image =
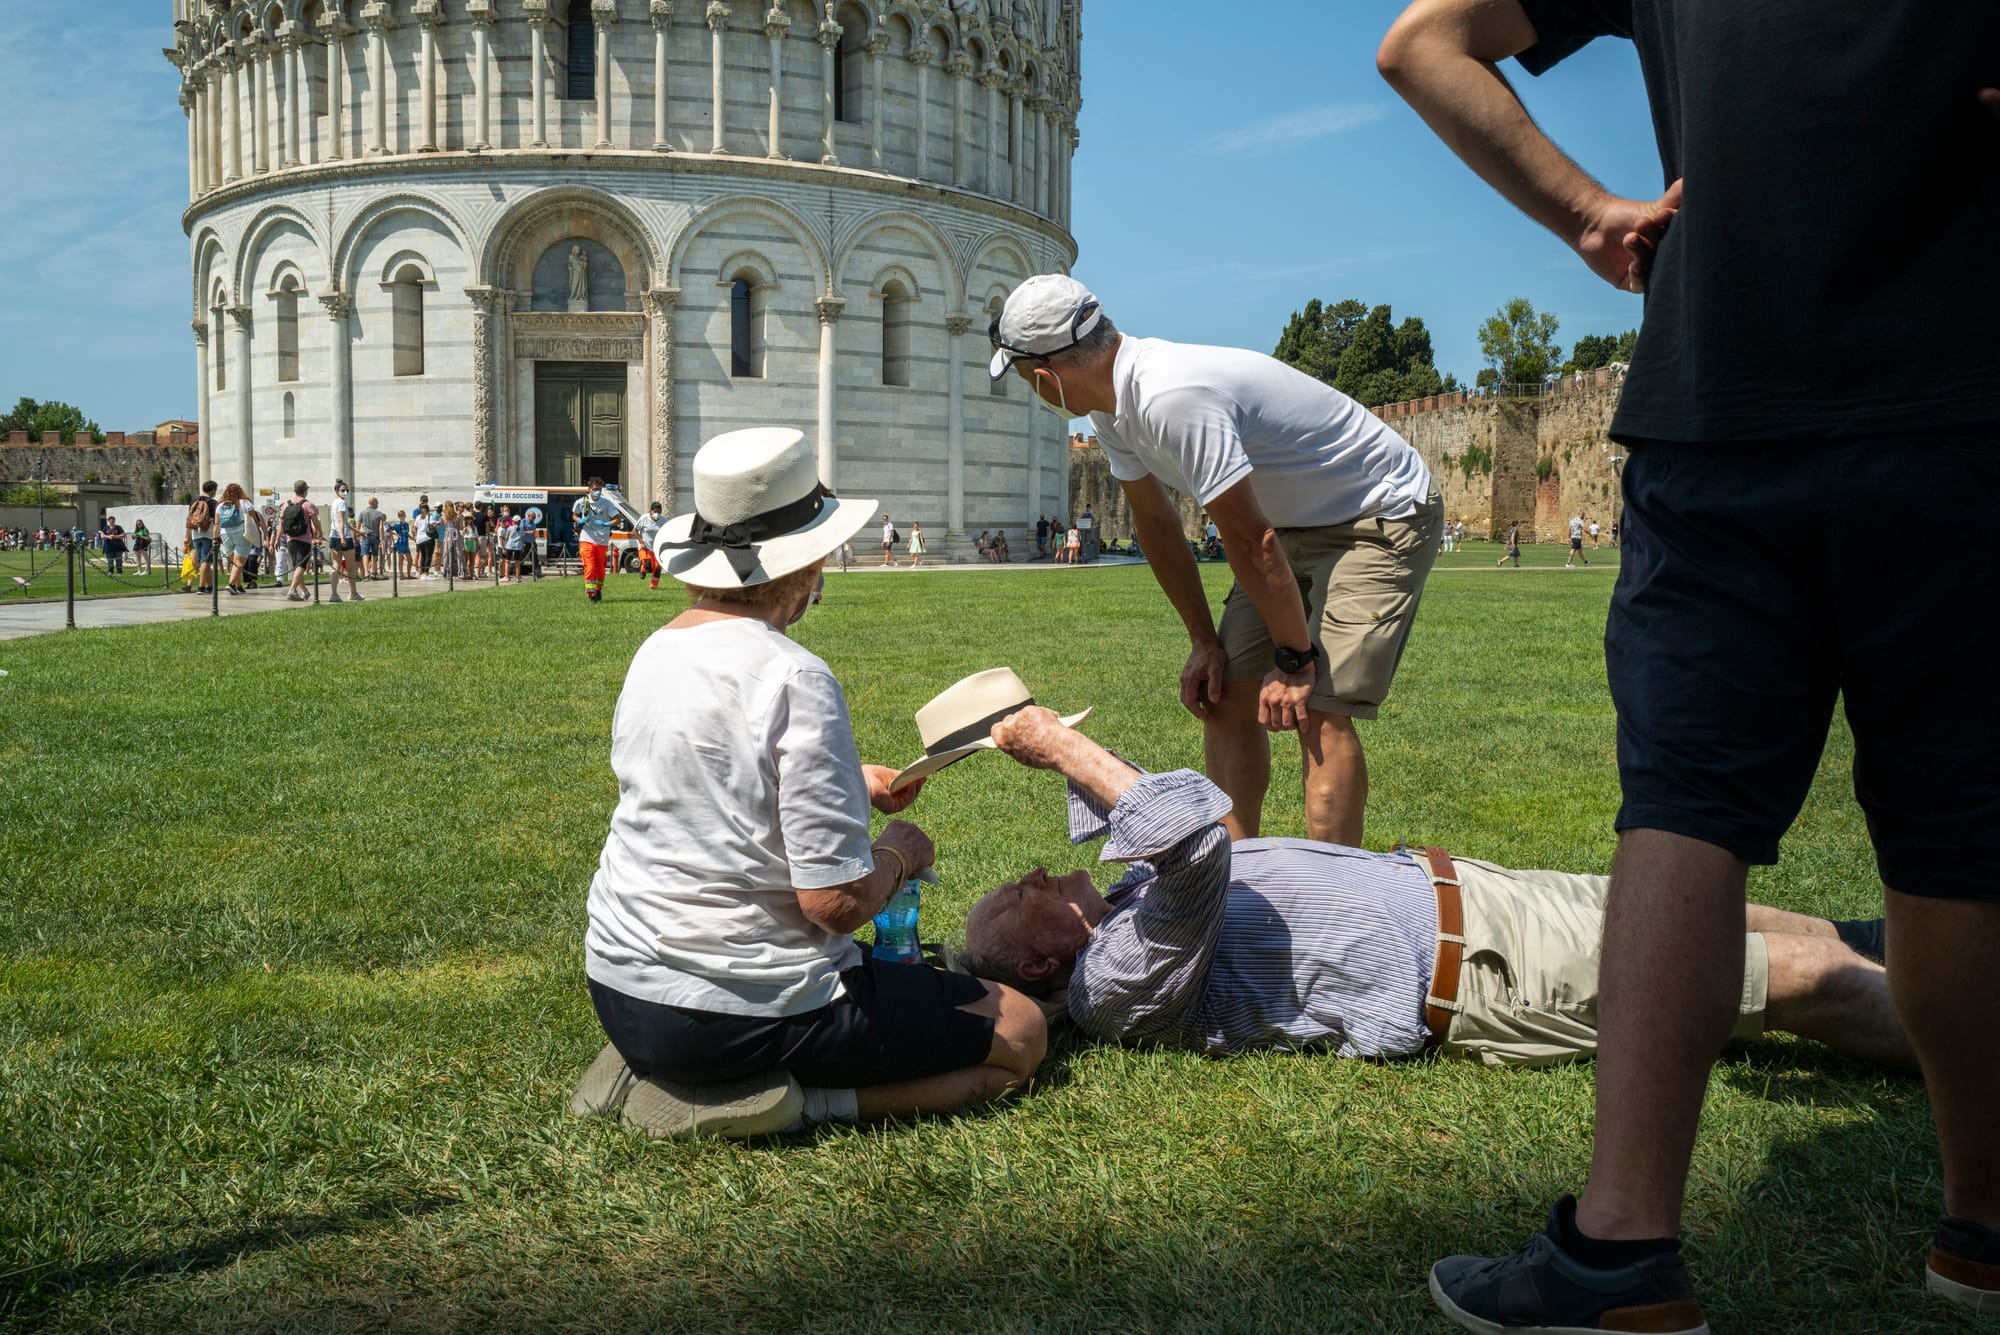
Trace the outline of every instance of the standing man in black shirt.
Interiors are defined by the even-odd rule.
[[[1812,782],[1836,697],[1843,697],[1855,744],[1854,782],[1886,889],[1888,963],[1897,1010],[1921,1057],[1943,1154],[1945,1209],[1928,1262],[1932,1290],[1982,1311],[2000,1308],[2000,1053],[1981,1006],[2000,947],[2000,717],[1970,659],[1939,647],[2000,634],[2000,604],[1976,567],[1911,574],[1851,535],[2000,485],[2000,244],[2000,4],[1750,0],[1417,0],[1387,34],[1379,68],[1462,160],[1616,287],[1647,293],[1647,312],[1611,434],[1627,449],[1622,566],[1605,636],[1624,798],[1604,942],[1595,1142],[1584,1197],[1557,1201],[1548,1230],[1509,1259],[1440,1261],[1430,1283],[1441,1309],[1468,1329],[1707,1331],[1678,1251],[1682,1193],[1709,1069],[1725,1037],[1742,961],[1738,926],[1748,864],[1771,863]],[[1654,201],[1613,197],[1540,132],[1497,66],[1510,56],[1537,76],[1600,35],[1637,45],[1667,184]]]

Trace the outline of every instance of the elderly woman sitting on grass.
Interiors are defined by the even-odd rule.
[[[695,512],[666,522],[657,544],[668,572],[689,585],[694,605],[646,641],[633,660],[613,718],[611,759],[620,793],[589,895],[586,965],[593,1005],[611,1044],[577,1097],[600,1110],[622,1100],[625,1119],[657,1134],[761,1135],[807,1121],[869,1121],[913,1112],[951,1112],[1025,1083],[1045,1056],[1047,1026],[1036,1004],[1015,990],[919,965],[877,961],[851,938],[935,852],[917,825],[893,820],[870,845],[869,807],[890,815],[910,805],[921,784],[890,793],[895,771],[860,764],[842,691],[827,665],[784,634],[812,605],[826,557],[879,511],[878,501],[827,499],[801,432],[760,428],[717,437],[694,460]]]

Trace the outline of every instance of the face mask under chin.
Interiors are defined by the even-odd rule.
[[[1038,392],[1033,392],[1032,397],[1037,405],[1052,414],[1057,416],[1066,422],[1074,419],[1077,415],[1069,409],[1066,403],[1066,394],[1059,375],[1051,370],[1047,373],[1055,379],[1058,396],[1058,403],[1050,403]]]

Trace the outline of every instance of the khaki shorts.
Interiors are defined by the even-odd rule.
[[[1412,515],[1396,520],[1369,519],[1346,525],[1275,530],[1297,579],[1313,642],[1323,655],[1308,708],[1329,714],[1373,720],[1389,691],[1438,548],[1442,519],[1441,500],[1435,491]],[[1273,669],[1274,641],[1254,605],[1238,583],[1227,594],[1218,633],[1228,660],[1226,681],[1260,680]]]
[[[1444,1050],[1494,1066],[1536,1066],[1588,1059],[1595,1054],[1602,928],[1609,878],[1550,871],[1516,871],[1472,859],[1454,858],[1461,884],[1466,937],[1454,1015],[1447,1033]],[[1763,1032],[1769,984],[1768,952],[1763,935],[1748,933],[1735,1039],[1754,1038]]]

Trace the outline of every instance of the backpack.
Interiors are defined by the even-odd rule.
[[[289,539],[305,540],[309,538],[311,528],[306,517],[305,502],[295,499],[287,503],[281,517],[280,524],[281,532]]]
[[[190,529],[198,533],[206,530],[212,517],[213,500],[205,496],[196,498],[191,504],[187,524]]]
[[[901,538],[900,532],[892,526],[890,540],[892,544],[900,542]]]

